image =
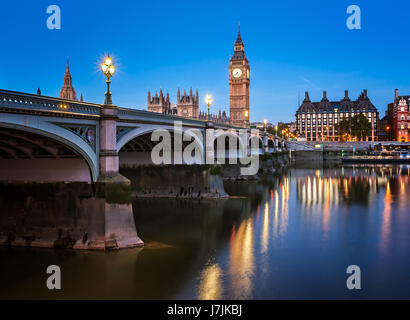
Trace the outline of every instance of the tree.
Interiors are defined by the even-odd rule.
[[[340,141],[346,141],[348,140],[348,136],[351,136],[351,128],[352,126],[350,117],[348,117],[339,122],[338,126],[339,138]]]
[[[354,137],[359,141],[363,141],[366,136],[370,136],[371,132],[371,124],[366,117],[366,116],[360,113],[353,116],[343,120],[339,122],[339,135],[343,141],[347,140],[347,136]]]
[[[371,134],[371,124],[368,120],[366,116],[361,113],[360,114],[356,114],[352,119],[352,135],[356,137],[357,137],[358,140],[362,141],[364,140],[366,136],[370,136]]]

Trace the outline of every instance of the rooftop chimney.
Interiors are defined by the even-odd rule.
[[[327,92],[325,91],[323,91],[323,96],[322,101],[327,101]]]
[[[310,102],[309,94],[307,90],[305,93],[305,97],[304,102]]]
[[[395,100],[398,99],[398,90],[396,87],[395,92]]]

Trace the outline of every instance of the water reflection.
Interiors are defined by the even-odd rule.
[[[214,264],[205,267],[201,274],[201,280],[199,288],[198,299],[203,300],[218,300],[222,298],[222,281],[221,279],[222,271],[218,264]]]
[[[0,297],[61,298],[100,298],[163,299],[174,298],[199,299],[346,298],[410,298],[410,278],[407,273],[410,266],[410,216],[408,210],[410,203],[409,168],[388,166],[350,166],[330,169],[293,169],[278,177],[270,177],[261,182],[226,183],[225,187],[230,194],[244,197],[222,201],[165,200],[155,199],[134,201],[133,208],[139,233],[147,244],[142,251],[122,251],[105,255],[71,252],[57,258],[55,251],[43,250],[22,254],[16,250],[0,249],[1,266]],[[61,264],[67,272],[70,284],[57,296],[44,288],[44,266],[52,263]],[[366,290],[354,297],[345,287],[346,266],[358,263],[366,273]],[[35,266],[25,273],[23,267],[31,263]]]
[[[243,220],[238,229],[232,236],[232,240],[230,244],[229,272],[229,276],[231,284],[230,293],[232,299],[248,299],[252,297],[254,269],[255,268],[254,257],[254,249],[253,218],[248,218]]]

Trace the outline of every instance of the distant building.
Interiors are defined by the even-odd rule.
[[[394,103],[390,103],[385,113],[385,116],[379,121],[378,130],[379,141],[391,141],[395,140],[394,136],[393,127],[393,111]]]
[[[194,96],[191,88],[188,96],[185,91],[182,97],[180,91],[178,88],[177,96],[177,100],[175,104],[171,103],[169,94],[167,91],[166,98],[163,94],[162,89],[159,90],[159,96],[157,92],[152,98],[151,95],[150,90],[148,90],[147,105],[147,110],[151,112],[161,113],[166,114],[175,115],[183,117],[203,120],[207,120],[208,118],[207,112],[199,112],[199,95],[197,90]],[[221,112],[219,109],[219,114],[210,114],[211,121],[223,123],[229,123],[229,119],[226,115],[225,111]]]
[[[367,90],[363,91],[356,101],[351,101],[348,95],[348,91],[345,89],[345,97],[339,101],[328,101],[326,91],[323,92],[323,99],[319,102],[311,102],[307,91],[305,94],[305,99],[296,112],[296,126],[298,134],[306,139],[306,141],[313,141],[326,140],[335,141],[339,140],[338,123],[344,119],[362,113],[368,119],[371,124],[371,135],[365,139],[375,141],[377,137],[378,111],[367,96]]]
[[[59,97],[62,99],[73,100],[77,100],[76,94],[74,88],[72,84],[72,78],[69,69],[69,63],[67,58],[67,60],[66,71],[64,77],[63,83],[63,87],[61,88]]]
[[[292,122],[286,123],[282,122],[278,122],[278,127],[281,128],[288,128],[290,133],[295,133],[297,130],[296,122]]]
[[[251,128],[256,128],[260,130],[263,130],[265,126],[264,122],[252,122],[250,125]],[[273,127],[273,124],[268,122],[266,125],[266,129],[267,128]]]
[[[388,105],[388,111],[390,106],[392,110],[392,116],[393,130],[394,140],[402,142],[410,142],[410,95],[404,96],[399,96],[398,89],[395,89],[395,95],[394,102]]]
[[[172,106],[170,100],[168,91],[166,97],[166,99],[163,94],[162,89],[160,89],[159,94],[155,93],[155,97],[154,95],[151,99],[151,95],[150,90],[148,90],[147,105],[147,107],[148,111],[152,112],[177,115],[177,110],[176,106]]]

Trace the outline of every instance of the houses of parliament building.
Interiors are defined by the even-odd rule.
[[[229,63],[229,69],[230,105],[230,114],[228,118],[225,111],[210,115],[210,120],[216,122],[227,123],[239,127],[249,127],[249,95],[250,73],[249,63],[245,55],[244,46],[241,36],[239,28],[237,36],[234,46],[234,53]],[[148,111],[185,117],[203,120],[208,120],[207,112],[203,112],[199,111],[199,95],[197,89],[194,96],[191,88],[188,96],[185,90],[183,96],[178,88],[176,104],[170,102],[169,92],[164,96],[162,89],[152,97],[150,90],[148,90],[147,107]]]

